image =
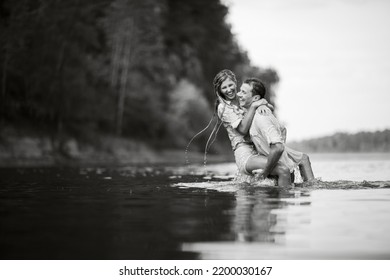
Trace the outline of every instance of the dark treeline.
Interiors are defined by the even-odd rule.
[[[343,133],[337,133],[331,136],[329,136],[296,142],[290,143],[290,146],[302,151],[311,152],[390,152],[390,130],[383,130],[385,131],[367,132],[361,132],[353,134]]]
[[[111,135],[144,142],[156,148],[182,148],[194,134],[205,126],[213,114],[215,98],[211,81],[217,72],[225,68],[233,69],[239,77],[256,76],[262,78],[270,88],[268,99],[273,103],[274,97],[272,86],[278,82],[278,75],[274,70],[260,68],[252,65],[245,51],[239,46],[226,19],[228,8],[216,0],[68,0],[3,0],[0,5],[0,92],[0,122],[3,138],[7,127],[11,127],[40,135],[49,135],[53,140],[72,138],[81,141],[95,141],[102,135]],[[205,140],[194,144],[204,148]],[[224,134],[223,140],[226,146],[227,138]]]

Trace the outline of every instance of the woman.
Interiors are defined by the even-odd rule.
[[[270,112],[266,105],[269,104],[264,100],[253,102],[250,107],[244,115],[244,111],[240,108],[237,96],[237,81],[235,75],[232,71],[226,69],[219,72],[215,77],[213,82],[215,94],[217,95],[217,113],[227,131],[232,147],[238,169],[241,174],[251,175],[254,170],[262,169],[266,166],[267,158],[257,153],[250,140],[247,135],[256,111],[259,108],[263,113]],[[291,186],[291,177],[289,167],[279,162],[270,174],[278,176],[278,186]]]

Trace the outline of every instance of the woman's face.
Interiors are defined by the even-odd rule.
[[[236,83],[229,78],[228,78],[221,84],[220,89],[220,91],[223,96],[228,100],[234,100],[236,97]]]

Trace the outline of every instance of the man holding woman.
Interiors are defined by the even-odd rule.
[[[232,147],[238,169],[242,174],[251,175],[254,170],[262,169],[262,175],[265,179],[268,175],[278,175],[278,186],[287,186],[291,185],[291,168],[286,161],[280,160],[284,152],[284,143],[274,143],[270,144],[270,149],[267,155],[264,149],[256,150],[248,136],[253,120],[256,115],[264,115],[271,114],[269,107],[273,107],[263,98],[256,98],[246,103],[246,108],[242,108],[237,97],[237,81],[234,73],[229,70],[223,70],[215,76],[213,83],[215,92],[217,96],[217,113],[227,131]],[[304,176],[304,179],[311,179]]]
[[[264,178],[268,176],[273,167],[278,161],[282,162],[293,172],[296,166],[300,168],[300,173],[305,181],[313,180],[314,176],[309,158],[306,154],[294,150],[284,145],[285,140],[285,136],[282,131],[283,129],[278,120],[274,116],[273,114],[262,114],[256,113],[253,119],[249,132],[251,138],[258,152],[268,157],[267,164],[262,172]],[[239,102],[241,107],[248,109],[253,102],[257,102],[264,99],[266,89],[264,85],[259,79],[253,78],[249,78],[244,81],[238,93]]]

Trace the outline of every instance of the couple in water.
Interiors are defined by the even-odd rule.
[[[309,181],[314,180],[314,177],[309,157],[305,154],[285,146],[286,130],[272,114],[273,106],[266,101],[264,97],[266,92],[265,86],[259,79],[253,78],[246,79],[241,86],[239,91],[237,92],[238,83],[235,75],[231,70],[222,70],[215,77],[213,83],[215,93],[217,97],[217,114],[227,131],[231,144],[238,170],[241,175],[254,175],[261,180],[271,176],[277,176],[277,181],[279,186],[290,186],[294,180],[294,171],[298,171],[304,181]]]

